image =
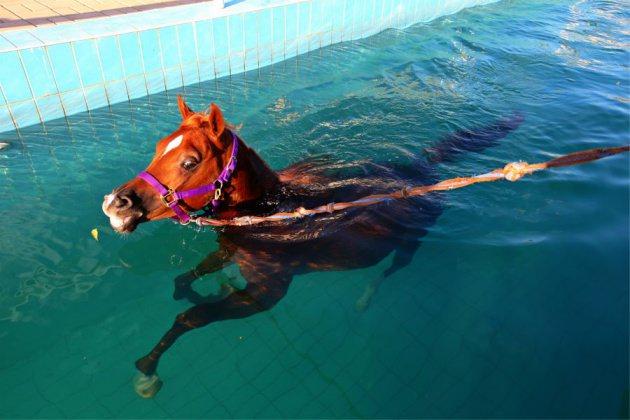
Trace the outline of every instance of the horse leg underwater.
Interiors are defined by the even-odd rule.
[[[434,166],[440,163],[452,161],[464,152],[481,152],[490,147],[496,146],[498,142],[520,126],[524,119],[521,114],[515,112],[510,116],[499,120],[490,125],[480,128],[469,130],[460,130],[445,137],[435,145],[424,150],[427,156],[425,161],[418,158],[413,163],[395,168],[398,173],[413,180],[415,174],[416,180],[418,171],[424,173],[425,177],[434,182],[439,181]],[[396,247],[392,265],[379,276],[371,280],[357,301],[355,306],[358,311],[366,310],[372,298],[384,280],[409,264],[420,245],[419,239],[429,232],[423,229],[418,232],[417,239],[401,240]],[[435,205],[435,218],[427,224],[427,228],[441,213],[441,206]]]
[[[407,266],[411,261],[420,245],[420,240],[408,240],[400,243],[396,249],[395,248],[392,264],[380,275],[372,279],[365,289],[363,293],[356,302],[355,307],[357,311],[362,312],[367,309],[373,296],[377,291],[382,282],[387,278],[401,269]],[[419,236],[425,236],[423,234]]]
[[[178,300],[185,298],[193,304],[199,304],[204,303],[208,300],[192,289],[192,284],[195,280],[199,279],[205,275],[216,272],[233,263],[232,257],[236,250],[235,246],[221,239],[220,235],[219,242],[219,249],[211,253],[193,269],[179,276],[174,279],[174,288],[173,299]]]
[[[154,375],[156,371],[160,358],[174,343],[178,338],[187,332],[207,325],[216,321],[244,318],[271,309],[285,296],[292,280],[292,275],[288,273],[279,272],[264,274],[259,273],[253,274],[244,274],[248,283],[245,289],[235,291],[224,299],[219,302],[199,304],[177,315],[173,324],[149,353],[135,362],[137,369],[145,375]]]

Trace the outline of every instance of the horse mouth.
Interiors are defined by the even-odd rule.
[[[110,209],[106,202],[104,203],[102,209],[104,213],[109,219],[111,227],[118,233],[132,233],[143,220],[144,212],[137,210],[133,210],[125,212],[127,214],[121,214]]]
[[[137,227],[140,222],[141,214],[133,214],[128,216],[122,217],[114,216],[110,216],[110,224],[113,229],[118,233],[124,234],[133,232]]]

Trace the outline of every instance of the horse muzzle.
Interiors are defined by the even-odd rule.
[[[124,189],[122,190],[116,190],[110,194],[104,196],[104,200],[102,205],[102,209],[105,214],[110,220],[110,224],[115,231],[119,233],[129,233],[135,230],[138,224],[143,220],[145,213],[141,206],[140,201],[136,195],[130,190]]]

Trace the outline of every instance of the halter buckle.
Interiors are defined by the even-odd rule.
[[[214,200],[218,200],[221,198],[223,185],[223,181],[219,180],[216,180],[215,183],[215,189]]]
[[[160,198],[162,202],[165,206],[170,208],[174,203],[178,200],[174,197],[175,191],[169,188],[166,194],[160,196]]]

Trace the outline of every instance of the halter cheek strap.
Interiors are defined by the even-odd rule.
[[[239,142],[237,136],[232,132],[233,143],[232,144],[232,151],[228,162],[214,182],[193,189],[182,191],[176,191],[159,182],[153,175],[146,171],[141,172],[137,177],[145,181],[155,189],[160,195],[161,200],[164,205],[172,210],[176,215],[172,218],[177,220],[182,224],[187,224],[196,216],[189,213],[180,206],[180,201],[189,198],[214,192],[214,197],[211,201],[212,213],[216,213],[220,204],[223,187],[230,182],[232,175],[236,168]]]

